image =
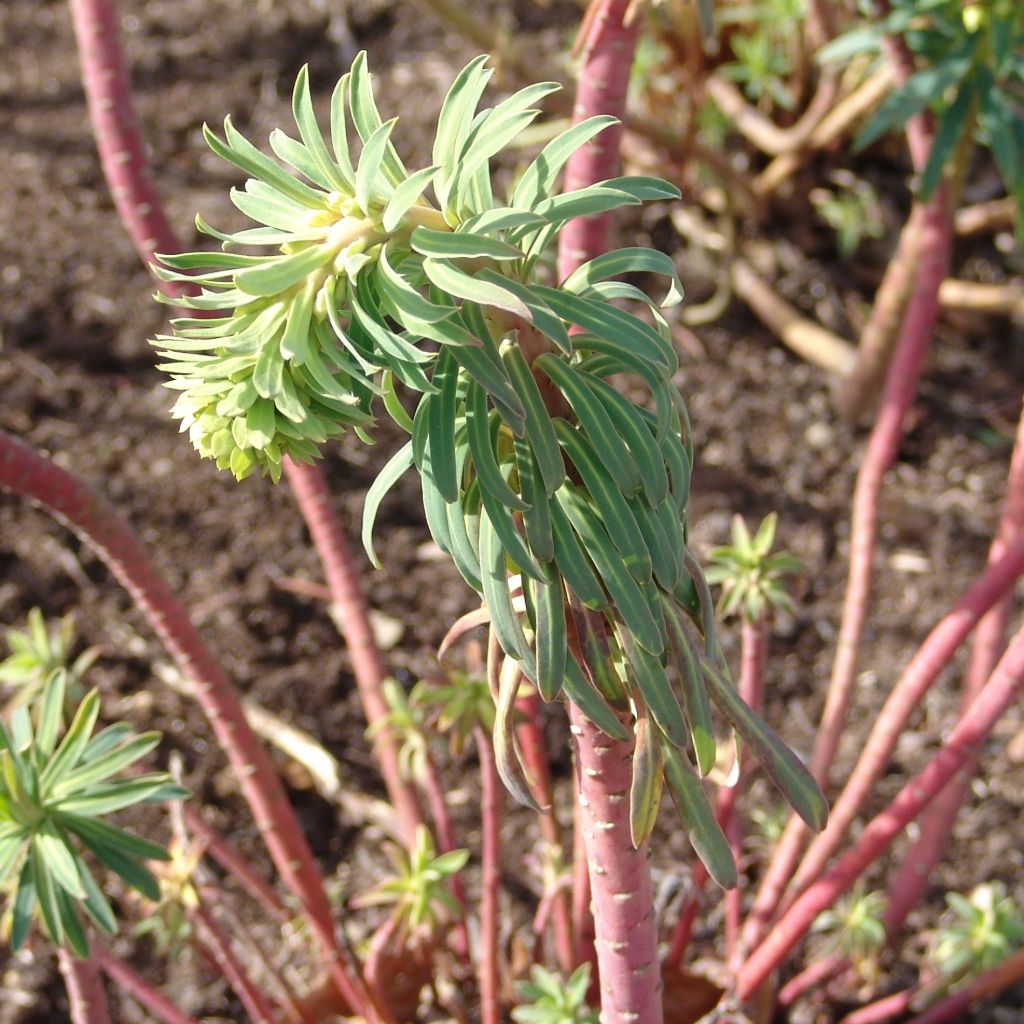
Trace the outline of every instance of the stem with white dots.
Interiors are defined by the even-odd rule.
[[[653,907],[653,890],[647,842],[635,849],[632,843],[629,816],[634,740],[614,741],[589,722],[579,710],[570,704],[570,726],[576,742],[577,795],[583,820],[583,837],[588,861],[596,935],[596,950],[600,983],[602,1024],[660,1024],[663,1020],[660,968],[657,953],[657,922]]]

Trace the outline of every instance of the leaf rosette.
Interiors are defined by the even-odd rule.
[[[736,873],[699,781],[716,759],[709,704],[715,702],[808,821],[820,826],[825,814],[822,797],[797,760],[735,695],[714,639],[713,604],[697,559],[687,545],[685,518],[693,453],[685,405],[672,380],[679,364],[662,308],[683,295],[671,258],[651,248],[625,248],[595,257],[560,282],[552,281],[545,257],[570,219],[680,196],[675,186],[654,177],[620,177],[563,194],[559,174],[570,156],[615,121],[603,115],[580,122],[553,139],[524,170],[505,200],[495,199],[490,161],[539,115],[537,104],[558,86],[542,82],[478,111],[490,73],[479,56],[457,76],[441,107],[430,166],[408,173],[392,144],[393,121],[382,121],[372,97],[365,56],[360,54],[331,97],[330,150],[315,122],[306,71],[299,74],[292,102],[299,140],[274,131],[269,143],[288,169],[253,148],[226,121],[224,141],[208,133],[213,150],[253,177],[231,196],[236,206],[263,226],[227,235],[200,224],[226,251],[165,258],[164,276],[202,289],[186,302],[198,312],[229,311],[215,319],[175,320],[173,336],[156,339],[180,396],[175,409],[199,450],[242,478],[258,468],[277,480],[283,458],[313,460],[322,441],[350,426],[365,439],[379,408],[411,436],[380,472],[365,499],[363,541],[373,562],[372,527],[380,503],[397,480],[415,465],[430,533],[485,603],[506,663],[523,671],[546,700],[570,699],[605,733],[624,738],[626,711],[637,719],[633,837],[640,843],[653,826],[664,775],[700,849],[717,861],[713,876],[728,883]],[[495,748],[505,785],[525,800],[512,743],[512,711],[520,673],[508,670],[495,694]],[[663,275],[669,282],[664,304],[618,278],[629,273]],[[607,383],[609,377],[630,378],[648,399],[636,404]],[[620,309],[619,300],[642,304],[649,320]],[[270,256],[239,255],[237,247],[273,247]],[[357,160],[349,152],[349,125],[362,143]]]

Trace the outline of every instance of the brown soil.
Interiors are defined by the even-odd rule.
[[[290,578],[319,581],[321,574],[288,490],[257,479],[239,485],[196,457],[167,415],[169,403],[146,339],[161,329],[165,314],[114,215],[89,133],[66,5],[58,0],[18,0],[0,8],[0,124],[7,155],[0,168],[0,427],[23,437],[90,482],[126,512],[244,692],[317,738],[341,759],[351,789],[379,795],[347,659],[322,603],[282,587]],[[289,123],[290,86],[300,65],[310,63],[314,93],[323,97],[355,47],[367,47],[382,109],[402,116],[399,145],[414,162],[427,156],[431,126],[446,83],[476,51],[418,5],[355,0],[329,32],[324,3],[313,0],[134,0],[122,3],[125,41],[160,188],[188,243],[194,211],[221,226],[234,222],[226,191],[235,176],[205,149],[199,128],[231,112],[239,128],[260,142],[274,125]],[[828,674],[844,580],[849,498],[862,436],[835,418],[823,374],[790,356],[736,306],[684,352],[680,380],[696,431],[699,455],[693,485],[693,535],[701,548],[725,541],[735,511],[754,523],[773,509],[780,514],[780,540],[808,566],[795,617],[777,625],[768,674],[769,717],[798,750],[808,750]],[[849,733],[843,742],[838,775],[848,768],[888,687],[923,635],[979,571],[996,520],[1024,373],[1020,327],[945,322],[938,333],[906,441],[887,485],[873,611]],[[107,696],[106,713],[166,732],[162,757],[177,749],[185,760],[186,781],[242,846],[259,856],[256,840],[204,721],[192,705],[155,680],[152,666],[167,659],[139,616],[93,555],[45,515],[8,496],[0,498],[0,625],[18,625],[34,604],[52,618],[74,610],[83,640],[106,649],[93,678]],[[383,508],[377,530],[385,568],[365,576],[370,602],[405,627],[388,659],[402,681],[435,670],[432,653],[452,618],[473,606],[472,594],[429,546],[415,482],[407,478]],[[1014,709],[986,750],[986,774],[957,825],[955,857],[943,866],[914,924],[927,929],[941,910],[941,893],[998,877],[1024,897],[1023,751],[1006,748],[1023,721]],[[855,280],[876,278],[906,197],[893,194],[890,233],[854,269],[839,262],[804,206],[798,239],[780,222],[777,234],[796,253],[781,286],[853,333],[844,316]],[[351,828],[292,771],[293,794],[318,856],[349,894],[362,888],[380,860],[376,832]],[[67,1013],[60,984],[41,943],[9,964],[0,1022],[51,1021]],[[356,547],[362,496],[396,439],[384,431],[373,450],[350,438],[328,450],[323,466]],[[956,705],[957,673],[950,670],[922,708],[872,806],[877,809],[928,756]],[[577,8],[566,0],[543,7],[496,5],[492,14],[517,32],[517,44],[541,55],[559,52],[577,19]],[[142,950],[148,976],[171,979],[189,1012],[240,1020],[240,1009],[188,959],[168,973]],[[633,244],[650,242],[680,253],[681,274],[697,300],[708,286],[663,215],[656,210],[630,229]],[[522,815],[507,852],[508,895],[521,921],[535,885],[520,862],[533,822]],[[691,855],[667,821],[656,865],[664,884],[684,877]],[[960,272],[1001,273],[999,253],[978,242],[956,255]],[[457,823],[470,844],[478,830],[468,782],[452,774]],[[554,710],[548,723],[559,780],[568,779],[564,721]],[[1024,992],[975,1018],[990,1021],[1024,1020]],[[892,978],[903,979],[921,951],[912,942]],[[118,1022],[143,1019],[126,1000],[114,999]],[[750,801],[775,801],[759,783]],[[878,181],[900,180],[881,166]]]

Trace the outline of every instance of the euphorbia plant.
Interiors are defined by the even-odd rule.
[[[206,131],[213,151],[251,176],[231,200],[261,226],[226,234],[198,221],[201,230],[221,240],[224,251],[165,256],[161,277],[202,289],[177,303],[215,316],[180,317],[157,343],[179,398],[174,409],[198,450],[241,479],[258,470],[277,480],[284,460],[312,461],[322,443],[349,427],[366,440],[381,411],[411,435],[369,489],[363,533],[368,551],[375,512],[392,483],[415,465],[431,534],[486,605],[496,644],[489,672],[495,691],[494,751],[503,780],[516,797],[532,800],[514,755],[512,708],[524,674],[546,700],[566,699],[573,705],[585,792],[616,796],[624,780],[629,792],[629,835],[609,828],[602,857],[631,863],[629,891],[597,869],[590,874],[596,908],[651,898],[644,850],[666,779],[697,852],[718,882],[733,884],[736,868],[698,780],[716,760],[710,705],[715,702],[808,824],[821,828],[825,802],[800,763],[735,694],[715,640],[711,597],[697,559],[687,545],[685,519],[693,452],[685,406],[672,381],[678,363],[657,304],[616,276],[641,270],[669,277],[668,303],[681,297],[672,260],[658,251],[631,247],[599,255],[555,282],[545,256],[571,219],[679,196],[676,188],[656,178],[616,178],[559,193],[558,174],[571,155],[615,122],[607,115],[588,118],[549,142],[502,201],[493,194],[489,162],[538,115],[534,105],[558,87],[551,83],[530,86],[487,110],[476,112],[490,73],[478,57],[458,75],[441,108],[430,166],[407,172],[375,105],[363,54],[333,92],[328,146],[315,120],[306,71],[299,74],[292,102],[299,139],[275,130],[269,141],[281,164],[263,154],[226,121],[223,140]],[[597,951],[607,1020],[660,1017],[656,965],[603,943]],[[604,737],[635,744],[631,767],[603,765]],[[625,374],[644,386],[650,401],[636,404],[606,382]],[[637,949],[655,947],[639,935],[656,927],[648,905],[636,907]],[[649,309],[657,327],[611,303],[637,299]],[[351,157],[349,126],[362,142],[358,160]]]

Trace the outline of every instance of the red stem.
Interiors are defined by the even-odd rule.
[[[328,969],[351,1006],[365,1007],[351,968],[345,963],[335,938],[330,907],[324,892],[322,877],[270,759],[249,726],[234,686],[191,622],[187,612],[149,558],[127,521],[111,506],[67,472],[6,433],[0,431],[0,486],[42,505],[55,518],[76,532],[96,553],[131,596],[173,658],[181,674],[194,682],[194,693],[230,763],[272,859],[288,889],[297,897],[327,959]]]
[[[229,939],[208,909],[200,904],[194,911],[195,916],[202,925],[201,942],[242,1003],[254,1024],[277,1024],[277,1017],[274,1008],[260,989],[251,979],[232,948]]]
[[[167,218],[153,182],[144,142],[132,100],[129,76],[120,46],[118,16],[114,0],[70,0],[70,7],[82,68],[82,74],[89,113],[103,168],[119,216],[144,264],[152,264],[155,253],[171,253],[179,250],[178,240]],[[185,294],[185,288],[177,284],[163,282],[160,286],[173,296]]]
[[[878,1024],[909,1012],[913,1000],[919,991],[915,987],[891,995],[878,1000],[853,1012],[842,1019],[840,1024]]]
[[[832,979],[851,964],[843,953],[834,953],[813,962],[804,970],[789,981],[778,993],[777,1002],[780,1007],[788,1007],[810,990]]]
[[[70,0],[85,89],[101,163],[120,218],[144,263],[151,265],[157,252],[181,252],[181,245],[167,219],[151,178],[145,145],[132,100],[129,74],[120,44],[115,0]],[[368,723],[375,723],[388,711],[379,686],[387,674],[370,626],[359,577],[343,531],[331,507],[331,496],[318,467],[287,462],[286,472],[322,562],[338,613],[339,627],[351,654],[355,677]],[[411,844],[422,817],[414,789],[399,774],[396,744],[386,728],[379,731],[375,747],[384,780],[406,841]],[[184,294],[185,288],[165,289],[172,295]]]
[[[260,875],[236,848],[220,832],[207,822],[200,811],[193,805],[186,803],[182,808],[184,819],[188,828],[201,842],[205,852],[225,870],[260,906],[268,916],[281,923],[287,922],[291,915],[270,883]]]
[[[58,961],[69,999],[70,1017],[72,1024],[110,1024],[111,1020],[103,984],[95,958],[81,959],[62,947],[58,947]]]
[[[552,857],[560,864],[564,863],[560,830],[554,807],[548,751],[540,724],[540,702],[535,691],[517,699],[516,708],[522,717],[516,728],[516,736],[525,769],[534,783],[537,800],[542,809],[538,816],[541,835],[546,848],[545,853],[546,864]],[[546,918],[552,921],[556,954],[561,971],[568,977],[574,967],[569,894],[564,886],[558,886],[554,892],[544,894],[550,899]]]
[[[374,639],[358,571],[344,532],[333,508],[333,497],[318,467],[294,463],[288,460],[285,467],[288,479],[323,566],[336,610],[336,620],[350,653],[354,674],[367,722],[372,725],[388,722],[389,708],[381,690],[387,674],[382,655]],[[401,775],[398,758],[398,746],[392,731],[385,724],[375,734],[374,749],[389,796],[407,845],[413,844],[417,826],[423,822],[423,815],[414,789]]]
[[[629,25],[624,24],[624,18],[632,0],[593,0],[586,15],[580,41],[582,54],[573,113],[574,124],[595,115],[608,114],[623,119],[629,75],[639,31],[639,18],[633,18]],[[565,169],[563,190],[568,191],[587,187],[613,176],[618,169],[622,128],[621,124],[608,127],[570,157]],[[581,264],[609,250],[612,221],[610,212],[569,221],[559,234],[558,275],[562,281]]]
[[[577,793],[574,805],[572,908],[573,954],[574,965],[591,964],[591,995],[595,1001],[598,997],[598,969],[595,944],[596,940],[594,920],[591,905],[591,887],[588,861],[583,835],[583,808],[579,805]]]
[[[844,724],[845,716],[856,678],[857,661],[869,603],[878,521],[879,500],[885,476],[896,455],[903,435],[903,421],[912,402],[939,308],[938,289],[948,270],[951,240],[951,228],[947,188],[940,184],[924,213],[922,257],[897,346],[886,379],[881,404],[858,475],[853,501],[850,549],[850,568],[835,659],[824,710],[811,761],[811,773],[824,789]],[[789,822],[750,913],[743,934],[749,948],[761,938],[796,865],[807,829],[794,815]]]
[[[576,707],[570,704],[571,729],[576,741],[576,769],[579,803],[582,809],[584,843],[590,870],[601,994],[602,1024],[662,1024],[663,1014],[657,944],[657,924],[653,908],[653,893],[648,842],[635,850],[631,839],[629,813],[633,740],[615,741],[598,730]]]
[[[480,1012],[483,1024],[500,1024],[502,1018],[499,987],[498,954],[499,938],[499,900],[501,885],[501,822],[503,789],[496,765],[491,738],[484,728],[476,727],[475,736],[480,766],[482,797],[482,860],[480,910],[481,922],[481,947],[479,963]]]
[[[985,614],[1013,589],[1013,584],[1024,572],[1024,543],[1020,542],[1006,550],[1001,559],[988,567],[925,640],[893,689],[876,719],[870,735],[842,793],[832,808],[826,829],[815,838],[802,861],[791,886],[794,893],[798,893],[817,877],[841,843],[844,835],[872,792],[878,779],[883,773],[907,723],[944,668],[949,665],[956,651]]]
[[[817,916],[850,889],[865,869],[882,855],[892,841],[938,794],[971,757],[975,757],[999,718],[1018,696],[1024,684],[1024,630],[1023,626],[1016,635],[987,683],[951,732],[947,741],[923,769],[904,786],[894,800],[868,824],[850,850],[840,858],[830,871],[808,888],[774,926],[770,934],[748,959],[739,973],[737,987],[740,998],[747,998],[758,989],[810,927]]]
[[[922,898],[932,871],[942,857],[953,823],[969,790],[970,781],[979,766],[972,760],[921,817],[919,835],[895,872],[889,888],[889,898],[885,920],[890,939],[899,932],[908,913]],[[962,687],[960,713],[965,711],[993,670],[1005,646],[1005,635],[1013,600],[1013,592],[1007,591],[984,617],[978,625]],[[1007,552],[1024,543],[1024,415],[1019,424],[1008,476],[1007,494],[996,535],[990,550],[988,564],[990,568],[1002,560]]]
[[[98,945],[94,945],[93,958],[97,964],[117,986],[135,999],[146,1011],[164,1024],[199,1024],[196,1020],[186,1015],[148,981],[140,975],[129,965]]]
[[[977,976],[958,992],[946,996],[927,1010],[911,1020],[907,1024],[939,1024],[952,1020],[963,1020],[967,1010],[976,1002],[1000,992],[1024,978],[1024,950],[1018,950],[1001,963]]]

